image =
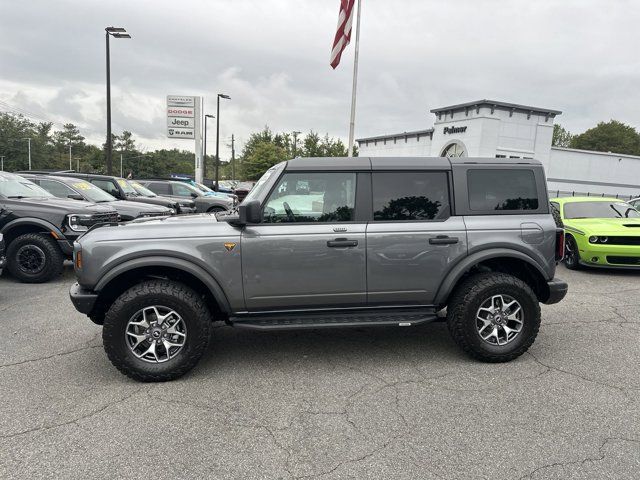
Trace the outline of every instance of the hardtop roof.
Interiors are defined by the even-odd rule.
[[[471,164],[483,166],[510,165],[543,165],[535,159],[511,158],[477,157],[460,157],[456,158],[440,157],[297,157],[287,161],[286,171],[332,170],[337,171],[346,171],[353,170],[360,171],[383,170],[412,170],[421,169],[430,170],[435,169],[450,170],[453,165]]]

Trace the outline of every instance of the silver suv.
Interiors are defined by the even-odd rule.
[[[567,284],[553,276],[563,251],[563,235],[550,213],[543,166],[535,160],[416,158],[299,158],[273,166],[261,178],[237,210],[229,214],[210,214],[134,221],[124,225],[95,228],[74,243],[74,260],[78,281],[69,291],[75,308],[103,326],[104,347],[111,362],[123,373],[139,381],[163,381],[177,378],[194,367],[208,346],[214,320],[236,327],[265,330],[361,326],[389,326],[408,327],[436,320],[444,309],[451,335],[468,355],[486,362],[510,361],[525,352],[535,340],[540,324],[540,303],[556,303],[566,295]]]

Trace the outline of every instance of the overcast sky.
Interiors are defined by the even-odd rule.
[[[0,100],[58,124],[76,122],[91,142],[102,143],[105,129],[105,65],[104,26],[125,26],[134,38],[111,40],[113,131],[130,130],[145,149],[180,147],[193,150],[192,140],[167,140],[164,112],[166,94],[205,96],[207,113],[215,114],[215,93],[223,92],[233,97],[221,106],[221,138],[226,142],[233,132],[241,143],[252,132],[268,124],[274,131],[313,130],[347,139],[354,43],[348,47],[336,72],[329,67],[329,55],[337,21],[339,0],[107,0],[0,0]],[[640,127],[640,32],[640,0],[537,0],[363,0],[356,137],[428,128],[434,123],[431,108],[486,98],[564,111],[557,120],[573,132],[580,132],[602,120],[616,119]],[[210,127],[209,153],[214,151],[215,129]]]

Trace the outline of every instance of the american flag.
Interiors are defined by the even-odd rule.
[[[342,52],[350,42],[352,28],[353,14],[353,9],[356,0],[340,0],[340,6],[338,24],[331,53],[330,62],[331,67],[335,69],[340,62]]]

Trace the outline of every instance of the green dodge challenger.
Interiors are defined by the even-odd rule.
[[[552,207],[559,213],[565,228],[565,263],[568,269],[577,269],[581,266],[630,268],[640,268],[640,213],[628,203],[614,198],[580,197],[567,197],[550,199]]]

